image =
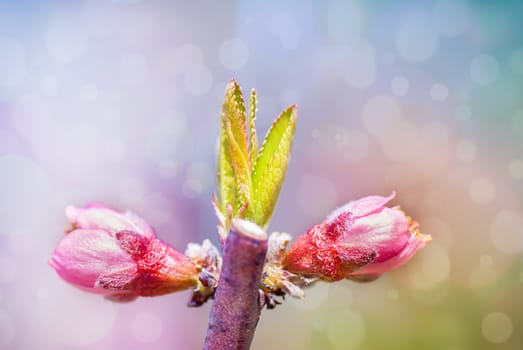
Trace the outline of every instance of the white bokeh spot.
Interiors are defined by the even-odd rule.
[[[468,190],[470,198],[476,203],[484,205],[490,203],[494,199],[496,192],[494,184],[491,179],[481,177],[472,179],[469,183]]]
[[[508,172],[511,177],[515,179],[523,179],[523,159],[515,159],[511,160],[508,166]]]
[[[438,41],[438,36],[435,30],[432,26],[432,22],[429,15],[424,12],[412,12],[400,21],[399,20],[400,26],[396,34],[395,43],[397,51],[402,58],[408,62],[417,63],[425,61],[433,55],[437,47]]]
[[[502,209],[495,217],[490,227],[490,237],[496,249],[505,254],[520,254],[523,250],[523,215],[515,211],[508,209]]]
[[[391,89],[393,94],[397,96],[403,96],[407,94],[409,89],[409,85],[410,85],[408,80],[406,77],[399,75],[401,76],[396,76],[392,79],[391,84]]]
[[[437,102],[442,102],[446,100],[449,94],[448,86],[442,83],[436,83],[431,86],[430,91],[430,95],[433,100]]]
[[[232,70],[239,70],[245,66],[248,61],[249,57],[249,48],[241,39],[237,38],[233,38],[222,43],[219,48],[218,55],[219,60],[222,65],[226,68]]]
[[[493,56],[486,54],[480,54],[472,59],[470,66],[470,74],[472,81],[478,84],[483,86],[488,85],[492,83],[498,78],[499,72],[499,64],[497,60]]]
[[[271,31],[279,40],[282,46],[286,49],[291,50],[296,48],[300,40],[301,33],[298,25],[293,15],[289,13],[281,12],[277,13],[271,17],[269,25]]]
[[[372,85],[376,78],[377,70],[375,51],[373,47],[369,41],[364,39],[359,39],[348,46],[347,55],[343,63],[345,79],[346,79],[350,86],[360,89],[368,87]]]
[[[481,330],[483,335],[489,342],[497,344],[503,343],[509,339],[512,334],[513,330],[513,325],[512,321],[509,316],[504,313],[500,312],[492,312],[484,317],[481,326]]]

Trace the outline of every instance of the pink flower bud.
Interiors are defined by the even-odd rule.
[[[323,223],[312,227],[293,244],[286,255],[284,262],[284,266],[288,271],[304,275],[316,276],[328,280],[334,281],[346,278],[357,280],[370,280],[407,262],[417,251],[431,241],[431,237],[420,233],[418,224],[398,208],[385,207],[386,203],[394,197],[396,193],[392,193],[389,197],[373,196],[365,197],[347,204],[331,213]]]
[[[138,296],[151,296],[164,294],[193,287],[197,284],[197,268],[191,261],[168,245],[156,238],[153,229],[143,220],[130,212],[122,213],[99,204],[90,204],[83,208],[67,207],[66,214],[74,229],[61,240],[53,254],[50,264],[62,279],[84,290],[104,295],[117,300],[131,300]]]

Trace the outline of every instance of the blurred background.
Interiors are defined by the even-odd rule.
[[[370,284],[346,282],[316,285],[303,301],[290,300],[276,309],[263,312],[252,349],[521,349],[523,338],[523,44],[522,3],[454,0],[420,1],[134,1],[130,0],[54,1],[0,1],[0,349],[199,349],[202,344],[210,306],[187,309],[188,292],[118,305],[68,286],[46,264],[68,225],[62,211],[67,204],[82,205],[95,199],[121,210],[132,209],[152,224],[161,238],[183,251],[187,243],[210,237],[216,242],[215,221],[210,203],[215,184],[215,157],[221,101],[226,81],[235,76],[247,94],[253,86],[259,93],[258,133],[264,134],[277,114],[289,104],[299,104],[299,118],[292,159],[271,228],[297,236],[348,200],[371,194],[385,195],[397,190],[394,202],[420,223],[423,232],[433,235],[433,243],[416,255],[410,263]]]

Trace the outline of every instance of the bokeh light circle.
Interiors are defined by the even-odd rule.
[[[394,95],[399,96],[403,96],[407,94],[409,89],[409,82],[407,78],[403,76],[396,76],[392,79],[391,84],[391,89]]]
[[[374,48],[368,40],[360,39],[349,45],[347,55],[344,61],[344,68],[345,78],[349,85],[359,89],[366,88],[372,85],[376,78],[377,70],[377,65]]]
[[[430,95],[433,100],[437,102],[442,102],[446,100],[449,94],[448,88],[446,84],[440,83],[435,83],[430,89]]]
[[[504,313],[500,312],[492,312],[484,317],[481,326],[481,330],[483,335],[489,342],[497,344],[503,343],[509,339],[513,331],[513,326],[512,321],[509,316]]]
[[[419,263],[409,265],[409,281],[411,286],[419,290],[429,290],[434,288],[449,278],[451,266],[449,255],[445,247],[437,243],[431,243],[430,249],[427,249],[421,252],[416,258]]]
[[[226,41],[221,44],[218,55],[220,63],[226,68],[232,70],[238,70],[244,67],[248,61],[249,57],[249,50],[247,46],[241,39],[237,38],[233,38]]]
[[[470,66],[470,74],[472,81],[480,85],[488,85],[494,82],[498,78],[499,72],[499,64],[497,60],[493,56],[486,54],[480,54],[472,59]]]
[[[406,62],[417,63],[425,61],[431,57],[436,50],[438,43],[438,36],[431,23],[430,16],[424,12],[413,12],[409,14],[404,19],[399,21],[400,26],[396,34],[395,42],[396,48],[399,54]]]
[[[487,178],[478,177],[473,179],[469,182],[468,189],[469,195],[471,199],[475,202],[479,204],[487,204],[493,200],[496,194],[496,190],[493,181]]]
[[[269,28],[272,33],[278,38],[281,44],[285,49],[290,50],[295,49],[299,43],[301,37],[300,28],[297,23],[295,17],[291,13],[287,12],[278,12],[271,17],[269,23]]]
[[[503,209],[497,213],[492,222],[490,228],[490,237],[495,247],[504,254],[517,254],[523,252],[523,215],[515,211],[508,209]]]
[[[515,179],[523,179],[523,159],[515,159],[511,160],[508,166],[508,172],[511,177]]]

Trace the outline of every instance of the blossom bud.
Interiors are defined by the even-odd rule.
[[[319,277],[326,280],[334,281],[346,278],[361,281],[370,280],[407,262],[417,251],[431,241],[431,237],[420,233],[418,224],[398,208],[389,208],[384,205],[396,195],[392,193],[389,197],[371,196],[352,201],[331,213],[323,223],[312,227],[293,244],[286,255],[283,264],[288,271],[304,275]]]
[[[90,292],[101,294],[115,300],[131,300],[138,296],[151,296],[160,295],[193,287],[197,284],[197,268],[190,260],[167,244],[156,238],[153,229],[143,220],[130,212],[122,213],[99,204],[90,204],[83,208],[67,207],[66,214],[74,228],[59,243],[49,263],[61,278],[77,287]]]

